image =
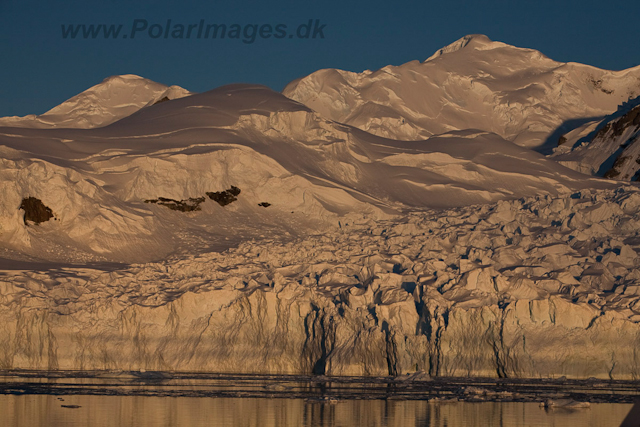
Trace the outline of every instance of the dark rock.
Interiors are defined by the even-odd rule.
[[[53,213],[50,208],[44,205],[39,199],[33,197],[29,197],[22,200],[20,207],[25,213],[24,217],[24,221],[31,221],[37,224],[47,221],[54,217]]]
[[[145,200],[145,203],[150,203],[157,204],[168,207],[169,209],[184,212],[198,211],[201,210],[200,204],[206,201],[204,197],[195,198],[191,198],[184,200],[179,200],[181,201],[162,197],[157,198],[159,199],[153,199]]]
[[[592,77],[591,82],[594,88],[597,89],[606,94],[613,94],[614,92],[613,90],[607,89],[603,87],[603,83],[602,79],[596,79]]]
[[[271,206],[271,204],[267,202],[262,202],[258,204],[258,206],[265,207],[265,208]]]
[[[626,129],[631,126],[640,126],[640,105],[638,105],[616,120],[608,123],[595,135],[594,139],[599,138],[606,138],[610,133],[610,137],[617,137],[623,134]]]
[[[560,146],[566,143],[567,142],[567,138],[563,135],[559,137],[558,144],[556,145]]]
[[[166,96],[161,99],[155,102],[154,105],[157,104],[164,102],[170,101],[170,99]]]
[[[215,201],[221,206],[225,206],[237,200],[237,196],[242,192],[238,187],[231,186],[231,188],[220,192],[207,192],[206,194],[210,199]]]
[[[607,171],[603,176],[605,178],[612,179],[616,179],[620,174],[620,172],[619,167],[628,159],[625,157],[619,157],[615,162],[612,168]]]

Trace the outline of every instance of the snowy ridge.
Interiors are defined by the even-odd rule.
[[[423,142],[390,141],[326,119],[304,106],[266,88],[247,85],[234,85],[145,108],[107,127],[86,130],[68,129],[37,130],[12,128],[0,134],[0,142],[4,147],[4,166],[0,181],[5,197],[0,202],[0,241],[5,248],[38,259],[81,261],[149,261],[193,245],[194,238],[203,249],[230,246],[250,236],[263,235],[263,229],[276,233],[308,230],[337,224],[340,218],[358,214],[381,219],[408,209],[452,207],[541,194],[556,194],[590,186],[603,187],[609,184],[601,180],[589,179],[535,153],[512,144],[491,133],[475,131],[454,132]],[[238,203],[223,208],[207,198],[196,213],[175,213],[144,201],[162,197],[180,201],[204,196],[208,192],[226,190],[233,185],[243,190]],[[20,202],[27,197],[36,197],[52,210],[56,219],[35,227],[24,222]],[[268,211],[258,205],[264,202],[271,204]]]
[[[603,117],[615,111],[620,104],[640,94],[640,67],[619,71],[607,71],[581,64],[555,62],[536,50],[519,48],[490,40],[484,35],[467,36],[444,48],[424,62],[413,61],[399,66],[388,66],[374,72],[352,73],[339,70],[321,70],[290,83],[283,91],[285,95],[302,103],[330,119],[351,125],[380,136],[403,140],[415,140],[455,130],[474,128],[496,133],[508,140],[522,146],[540,148],[555,131],[567,122],[579,119]]]
[[[84,129],[105,126],[131,114],[139,109],[165,99],[170,100],[188,96],[190,92],[178,86],[168,86],[134,75],[120,75],[107,78],[102,82],[71,98],[41,115],[30,115],[23,117],[8,117],[0,118],[0,127],[4,126],[32,128],[80,128]]]
[[[481,50],[488,50],[494,48],[509,46],[503,43],[490,40],[487,36],[480,34],[474,34],[472,35],[467,35],[449,45],[442,48],[437,51],[424,62],[429,61],[445,54],[456,52],[468,46],[472,49]]]
[[[634,379],[640,372],[634,349],[640,326],[639,256],[640,192],[634,187],[583,192],[558,197],[534,197],[496,204],[414,213],[382,221],[362,220],[343,222],[340,228],[304,238],[281,238],[243,242],[237,248],[114,269],[76,268],[34,271],[8,271],[0,279],[1,329],[0,363],[2,368],[164,370],[264,373],[312,373],[332,375],[401,375],[421,370],[432,376],[547,377]]]

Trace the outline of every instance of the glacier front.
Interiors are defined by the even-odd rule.
[[[320,235],[248,241],[228,250],[127,266],[105,265],[40,269],[24,264],[22,269],[6,270],[0,278],[0,369],[69,369],[152,370],[345,375],[399,375],[423,370],[433,376],[544,377],[638,379],[640,367],[636,350],[640,336],[640,292],[637,257],[640,193],[634,186],[607,190],[587,190],[555,196],[538,196],[492,204],[412,213],[386,220],[362,218],[341,224]]]

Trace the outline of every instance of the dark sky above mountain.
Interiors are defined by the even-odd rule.
[[[584,1],[515,1],[491,0],[474,2],[469,0],[400,2],[290,1],[219,0],[206,2],[194,1],[146,0],[134,2],[122,0],[87,1],[69,0],[0,0],[0,80],[0,116],[40,114],[111,75],[132,73],[166,84],[176,84],[193,91],[204,91],[225,84],[237,82],[261,83],[279,91],[290,81],[322,68],[337,68],[358,71],[427,58],[435,51],[467,34],[480,33],[509,44],[537,49],[555,60],[580,62],[607,69],[623,69],[640,64],[640,49],[635,48],[638,31],[637,18],[640,14],[640,3],[615,0],[606,2]],[[103,24],[121,26],[116,39],[113,32],[105,38]],[[218,28],[217,38],[212,38],[214,26],[205,39],[206,27],[215,24],[224,26],[225,38],[221,37],[223,26]],[[89,25],[98,31],[93,38]]]

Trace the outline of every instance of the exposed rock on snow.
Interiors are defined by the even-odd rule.
[[[0,279],[0,364],[1,368],[190,370],[223,372],[314,373],[330,375],[403,375],[424,371],[419,378],[430,376],[550,377],[638,379],[640,367],[635,351],[640,333],[639,249],[640,193],[634,186],[610,190],[584,190],[573,194],[527,198],[496,204],[417,212],[386,220],[349,221],[312,237],[253,240],[223,252],[210,252],[117,269],[73,268],[33,271],[7,271]]]
[[[508,140],[525,147],[540,147],[558,129],[576,120],[601,118],[614,112],[620,104],[640,94],[640,67],[619,71],[607,71],[581,64],[555,62],[536,50],[519,48],[490,40],[484,35],[469,35],[440,50],[424,62],[413,61],[399,66],[386,66],[379,70],[356,73],[333,69],[320,70],[290,83],[283,91],[285,95],[306,105],[328,118],[351,125],[380,136],[403,140],[422,139],[454,130],[479,129],[496,133]]]
[[[216,202],[221,206],[225,206],[237,200],[237,196],[242,192],[238,187],[232,186],[230,189],[219,192],[207,192],[206,195],[212,200]]]
[[[145,203],[152,203],[157,204],[168,207],[169,209],[178,211],[187,212],[197,211],[201,210],[200,204],[205,201],[205,197],[194,198],[190,198],[186,200],[181,200],[179,201],[171,199],[161,197],[157,199],[153,199],[145,200]]]
[[[614,179],[626,181],[637,181],[640,168],[640,98],[631,103],[624,105],[616,114],[596,125],[591,123],[573,131],[570,139],[565,137],[565,145],[556,149],[552,157],[563,165],[582,172]]]
[[[38,224],[49,220],[54,217],[53,213],[50,208],[44,205],[41,200],[33,197],[28,197],[22,200],[20,207],[24,212],[24,219],[25,223],[28,221]]]
[[[170,99],[166,96],[158,100],[153,103],[154,105],[159,103],[169,101]]]

